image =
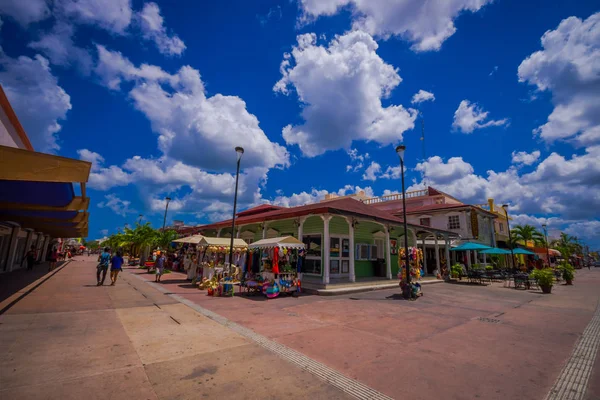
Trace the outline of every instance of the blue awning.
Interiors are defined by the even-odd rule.
[[[28,204],[41,204],[53,207],[59,207],[67,205],[72,201],[75,196],[72,183],[23,181],[0,180],[0,202]]]

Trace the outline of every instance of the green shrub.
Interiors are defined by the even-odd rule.
[[[551,269],[547,268],[539,270],[538,269],[534,269],[531,274],[531,277],[535,278],[540,286],[553,286],[554,279],[554,275]]]
[[[494,269],[494,268],[493,266],[489,265],[484,268],[488,271],[490,271]]]
[[[455,264],[451,266],[451,276],[454,277],[458,277],[461,275],[462,271],[462,266],[459,264]]]
[[[566,262],[564,260],[558,268],[562,273],[562,277],[566,280],[571,281],[574,279],[574,274],[575,270],[573,266]]]
[[[481,269],[481,265],[478,263],[474,263],[476,264],[472,264],[471,269],[472,269],[476,270]]]

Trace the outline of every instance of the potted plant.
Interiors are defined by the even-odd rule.
[[[572,282],[574,278],[574,267],[570,264],[566,262],[564,262],[559,266],[559,270],[563,273],[562,274],[563,279],[565,279],[567,285],[572,285]]]
[[[551,291],[554,281],[554,275],[551,269],[547,268],[539,270],[534,269],[530,276],[536,280],[540,287],[543,293],[547,294],[551,293]]]
[[[462,266],[459,264],[455,264],[451,266],[451,274],[452,278],[460,278],[462,271]]]

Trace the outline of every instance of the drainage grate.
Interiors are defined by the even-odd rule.
[[[480,317],[476,319],[480,320],[478,321],[484,322],[497,324],[501,323],[501,320],[492,318],[482,317]]]

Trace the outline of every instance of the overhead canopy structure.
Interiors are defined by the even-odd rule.
[[[267,239],[263,239],[256,242],[250,244],[249,247],[251,249],[256,249],[269,248],[280,247],[298,249],[304,249],[305,245],[300,241],[292,236],[286,236],[282,237],[279,237]]]
[[[199,241],[198,245],[209,247],[207,246],[225,247],[229,248],[231,243],[231,238],[220,238],[203,236],[201,240]],[[249,246],[243,239],[235,238],[233,244],[235,248],[246,248]]]
[[[504,255],[511,254],[511,252],[505,249],[497,248],[491,248],[484,250],[480,251],[481,254],[496,255]]]
[[[492,247],[473,242],[466,242],[456,247],[451,249],[450,251],[473,251],[471,250],[479,251],[489,249]]]
[[[192,236],[186,237],[175,240],[172,242],[179,243],[198,244],[203,238],[205,236],[199,235],[194,235]]]
[[[513,254],[534,255],[535,255],[535,253],[525,249],[520,248],[516,248],[512,250]]]
[[[70,238],[75,237],[88,237],[88,213],[89,199],[86,195],[86,187],[92,163],[28,150],[0,145],[0,220],[16,222],[23,227],[46,233],[54,237]],[[80,196],[75,193],[74,183],[79,183],[81,190]]]

